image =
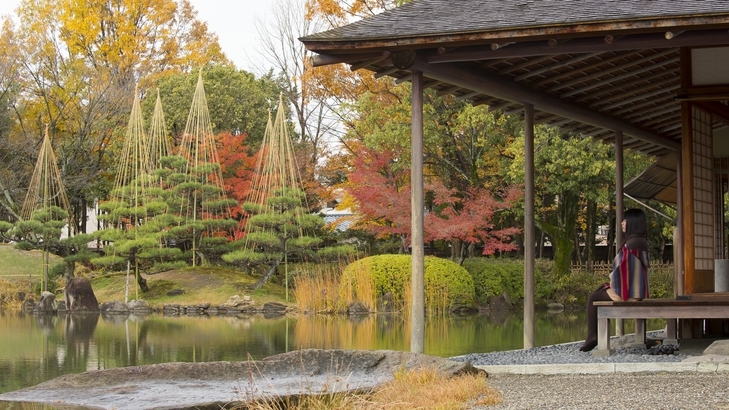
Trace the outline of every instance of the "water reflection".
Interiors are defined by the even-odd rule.
[[[205,316],[117,315],[84,314],[35,316],[22,313],[0,313],[0,393],[33,385],[64,374],[118,367],[168,362],[197,362],[255,360],[296,349],[309,348],[375,350],[380,349],[409,350],[410,320],[402,315],[374,315],[352,318],[337,316],[291,316],[266,319],[262,315],[209,317]],[[521,314],[502,313],[490,315],[427,317],[425,333],[425,353],[446,358],[469,353],[520,349],[523,345],[523,319]],[[580,340],[585,335],[584,312],[537,313],[535,327],[536,346]],[[648,323],[649,329],[657,329],[666,325],[661,320]],[[626,322],[626,332],[631,332],[632,322]]]

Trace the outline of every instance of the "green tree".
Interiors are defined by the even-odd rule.
[[[5,20],[0,35],[0,46],[3,50],[0,65],[8,61],[11,68],[11,93],[7,94],[14,119],[11,130],[2,138],[14,151],[17,158],[2,164],[5,169],[0,172],[14,175],[13,179],[3,179],[4,193],[22,196],[23,192],[15,192],[15,187],[27,186],[38,143],[37,133],[47,125],[56,149],[75,220],[85,220],[83,213],[96,198],[104,197],[111,188],[114,171],[107,153],[117,149],[133,89],[138,79],[144,87],[163,72],[188,70],[211,62],[226,63],[215,36],[209,32],[206,25],[196,20],[196,13],[188,1],[160,0],[101,2],[80,2],[69,0],[22,0],[18,9],[16,28],[12,19]],[[8,214],[13,212],[13,201],[0,201]]]
[[[597,200],[610,181],[614,181],[615,165],[611,158],[611,147],[591,139],[562,134],[558,129],[538,126],[535,135],[535,184],[536,202],[544,204],[536,218],[537,227],[546,233],[551,240],[554,251],[554,269],[557,274],[569,274],[575,244],[575,232],[581,205],[584,200]],[[508,149],[514,159],[507,173],[514,181],[521,182],[524,178],[524,140],[522,135]]]
[[[478,202],[477,198],[498,197],[512,188],[506,184],[501,174],[511,157],[505,149],[519,133],[518,119],[495,112],[489,112],[487,107],[475,107],[450,97],[438,97],[434,91],[426,91],[424,98],[424,155],[426,184],[441,187],[426,196],[426,206],[431,214],[447,219],[443,211],[453,212],[451,218],[457,215],[466,215],[462,211],[469,208],[469,201]],[[390,93],[365,93],[352,107],[346,143],[351,155],[356,158],[371,150],[382,153],[387,151],[397,153],[395,160],[391,161],[383,175],[394,175],[410,168],[410,141],[411,89],[409,85],[403,85],[392,89]],[[451,235],[447,238],[452,252],[452,260],[457,261],[474,253],[476,243],[480,242],[465,229],[460,235]],[[517,226],[509,205],[489,217],[489,224],[505,227]],[[362,167],[357,165],[359,158],[349,160],[348,174],[354,179],[359,179],[355,175]],[[443,193],[447,190],[452,193],[436,198],[435,192]],[[365,194],[362,198],[374,198],[373,194]],[[358,148],[360,144],[368,148],[363,150]],[[376,164],[369,159],[364,159],[371,164]],[[398,185],[410,182],[406,179]],[[349,191],[349,183],[343,183]],[[407,226],[400,226],[407,231]]]
[[[280,264],[295,256],[300,260],[311,260],[315,258],[314,250],[322,241],[313,235],[314,231],[324,225],[324,221],[320,216],[307,213],[304,204],[305,193],[301,190],[296,188],[281,188],[272,191],[263,204],[247,202],[242,206],[244,210],[252,215],[249,219],[247,225],[248,232],[245,238],[237,243],[238,249],[223,256],[223,261],[257,271],[261,274],[260,279],[253,285],[253,289],[257,289],[264,285],[276,272]]]
[[[227,132],[234,135],[247,134],[246,142],[250,155],[260,147],[266,125],[267,113],[275,107],[279,94],[278,85],[269,77],[265,76],[258,78],[243,70],[238,70],[228,65],[208,65],[202,69],[202,77],[204,81],[210,119],[214,134]],[[171,73],[158,79],[156,83],[164,102],[166,126],[176,140],[179,141],[187,123],[190,105],[196,87],[199,70],[186,73]],[[156,96],[149,93],[143,102],[143,111],[148,114],[152,112]]]

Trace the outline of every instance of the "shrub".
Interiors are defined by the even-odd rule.
[[[588,297],[598,286],[609,281],[609,277],[601,273],[590,273],[583,271],[575,271],[568,275],[555,275],[552,268],[553,261],[543,259],[537,259],[535,265],[535,298],[539,301],[552,300],[556,302],[568,305],[585,305]],[[513,298],[520,298],[524,296],[523,289],[524,265],[522,260],[499,258],[471,258],[464,261],[463,265],[472,276],[475,288],[475,299],[478,304],[483,304],[487,302],[489,296],[499,296],[505,291]],[[650,289],[652,298],[673,297],[673,267],[660,268],[652,267],[649,272]]]
[[[342,275],[340,294],[351,293],[356,300],[364,301],[360,299],[363,295],[359,295],[352,291],[353,284],[364,278],[369,278],[377,296],[381,297],[387,295],[400,307],[407,305],[410,286],[412,265],[410,255],[379,255],[361,259],[347,266]],[[430,256],[426,256],[425,261],[424,272],[426,307],[434,311],[444,310],[457,304],[472,306],[474,302],[474,287],[472,278],[464,268],[448,260]]]
[[[524,264],[523,260],[503,258],[470,258],[464,261],[463,266],[469,273],[473,279],[475,290],[475,301],[479,304],[485,304],[490,296],[497,296],[507,292],[509,296],[516,299],[524,297]],[[552,272],[552,261],[542,260],[537,260],[535,267],[535,298],[548,298],[553,292],[553,282],[546,277]]]

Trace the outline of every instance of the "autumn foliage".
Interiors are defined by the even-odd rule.
[[[438,240],[455,241],[483,246],[483,254],[490,255],[497,251],[507,251],[517,249],[512,240],[513,236],[519,233],[520,229],[515,227],[497,228],[493,221],[497,212],[511,208],[517,204],[522,196],[522,189],[516,185],[495,193],[482,188],[475,187],[465,192],[447,188],[440,181],[431,180],[424,183],[424,189],[431,200],[424,224],[426,242]],[[363,148],[358,152],[349,176],[349,184],[345,191],[356,201],[358,212],[364,215],[359,225],[378,238],[400,237],[404,246],[409,246],[411,227],[411,191],[409,179],[410,168],[398,167],[397,155],[392,151],[379,151]]]
[[[223,179],[225,192],[228,197],[236,200],[239,204],[231,209],[231,216],[239,221],[239,232],[243,231],[245,220],[243,217],[243,211],[240,204],[247,200],[251,187],[258,154],[252,156],[248,155],[245,143],[247,137],[246,133],[235,135],[229,133],[220,133],[216,137],[218,152]]]

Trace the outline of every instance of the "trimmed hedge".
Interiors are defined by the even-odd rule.
[[[426,308],[433,310],[447,309],[457,305],[473,306],[475,293],[473,280],[466,269],[448,260],[431,256],[425,256],[425,278]],[[346,279],[355,275],[368,275],[379,297],[390,295],[395,303],[402,305],[406,302],[406,297],[409,293],[412,267],[410,255],[395,255],[390,254],[373,256],[357,260],[345,268],[341,282],[342,286],[348,286],[356,281]]]
[[[524,298],[524,264],[522,260],[503,258],[469,258],[464,261],[463,266],[469,273],[473,279],[475,290],[475,301],[479,304],[487,304],[489,296],[499,296],[506,292],[514,299]],[[538,260],[535,266],[535,295],[537,299],[549,298],[554,291],[553,282],[544,279],[551,271],[551,261]]]
[[[524,298],[524,264],[522,260],[502,258],[468,258],[463,265],[473,278],[475,289],[475,300],[477,304],[486,304],[490,296],[498,296],[506,292],[514,299]],[[588,297],[598,286],[610,280],[606,275],[581,271],[575,271],[568,275],[556,275],[552,272],[552,260],[538,259],[535,265],[535,299],[539,302],[553,301],[569,305],[585,305]],[[673,276],[672,269],[650,269],[649,274],[651,297],[655,298],[664,297],[673,297]]]

